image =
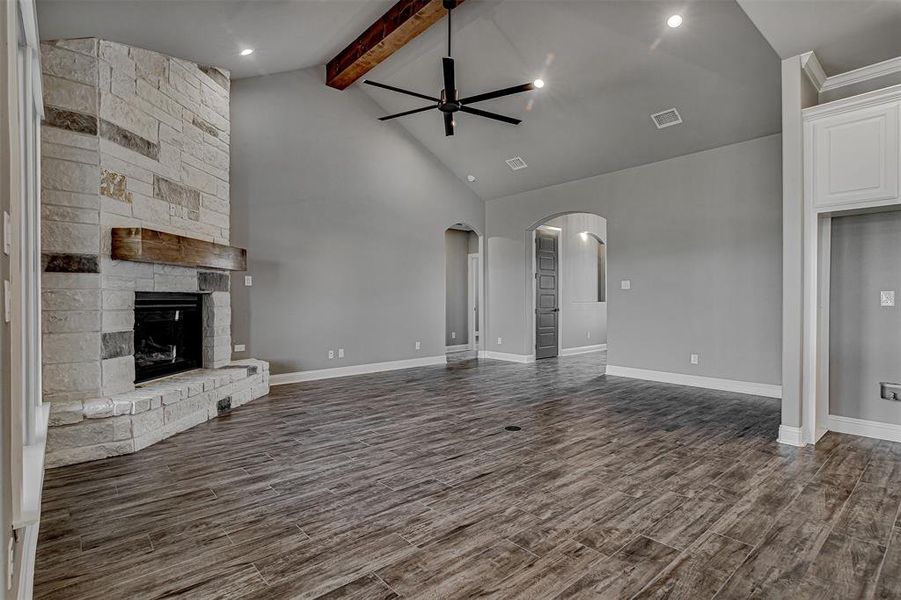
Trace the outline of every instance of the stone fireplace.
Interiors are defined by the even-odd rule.
[[[51,429],[48,439],[48,466],[132,452],[172,434],[268,392],[268,365],[261,361],[231,362],[230,272],[222,269],[112,259],[111,234],[112,228],[144,228],[227,246],[229,242],[229,76],[222,70],[107,41],[90,38],[42,43],[45,113],[42,131],[42,264],[43,399],[51,403]],[[142,314],[144,301],[153,298],[194,298],[190,332],[182,327],[187,321],[177,321],[153,339],[159,347],[154,374],[147,370],[145,330],[154,317]],[[187,317],[188,308],[179,308],[178,320]],[[200,335],[189,343],[178,335]],[[164,366],[167,345],[171,370]]]

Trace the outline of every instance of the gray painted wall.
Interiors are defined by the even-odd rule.
[[[529,228],[553,215],[568,212],[591,212],[607,218],[608,251],[608,361],[614,365],[773,384],[780,383],[781,341],[781,227],[782,213],[780,136],[774,135],[673,159],[488,201],[486,207],[488,279],[487,283],[488,327],[487,350],[527,355],[532,353],[528,314],[531,307]],[[689,354],[700,353],[700,366],[689,365]],[[632,290],[619,290],[621,279],[631,279]]]
[[[880,290],[895,290],[896,302],[901,301],[901,212],[885,212],[873,214],[832,218],[832,254],[830,304],[830,414],[896,424],[901,424],[901,403],[880,399],[879,381],[901,382],[901,302],[894,307],[880,307]]]
[[[233,81],[231,102],[232,126],[231,187],[233,244],[247,248],[253,287],[244,287],[239,276],[232,287],[233,343],[247,345],[247,351],[235,357],[252,356],[271,361],[273,374],[439,355],[444,354],[444,231],[451,225],[461,221],[483,231],[484,203],[397,125],[376,121],[383,111],[355,87],[342,92],[324,86],[322,68]],[[327,360],[328,349],[345,348],[345,359]],[[423,342],[421,351],[413,349],[416,340]]]
[[[586,213],[576,213],[555,218],[546,223],[560,228],[560,341],[562,350],[607,343],[607,302],[597,302],[598,273],[597,266],[597,240],[606,241],[606,220],[599,216]],[[593,234],[583,238],[582,232]]]
[[[445,342],[447,346],[462,345],[469,343],[469,311],[468,302],[469,288],[468,281],[469,275],[468,256],[474,246],[474,253],[478,253],[478,236],[471,232],[450,229],[445,232],[446,259],[445,264],[445,290],[446,295],[445,310]],[[452,338],[452,332],[456,332],[456,338]]]

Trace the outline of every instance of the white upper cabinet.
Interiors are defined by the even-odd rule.
[[[818,211],[868,208],[901,203],[901,155],[898,150],[901,139],[901,101],[896,93],[864,95],[805,110],[805,181],[807,197]]]

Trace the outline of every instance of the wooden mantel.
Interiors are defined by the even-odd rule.
[[[164,264],[188,267],[204,267],[235,271],[246,271],[246,249],[219,244],[188,237],[142,228],[112,228],[111,258],[115,260],[126,260],[139,262]]]

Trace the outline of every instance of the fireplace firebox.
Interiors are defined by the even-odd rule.
[[[164,376],[202,367],[202,295],[186,293],[135,292],[135,327],[134,331],[135,363],[135,384]]]

